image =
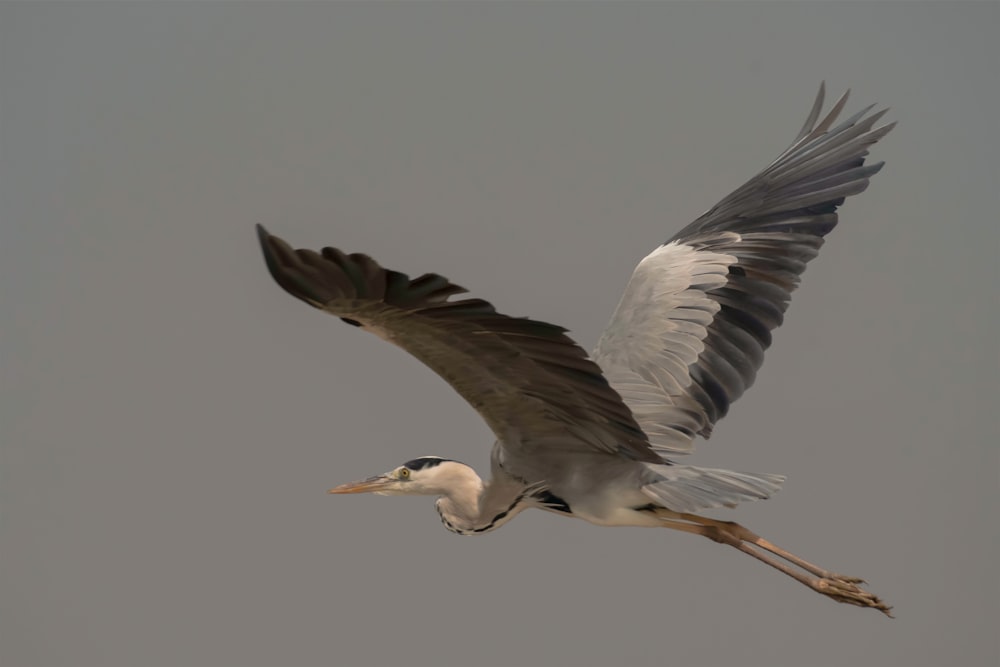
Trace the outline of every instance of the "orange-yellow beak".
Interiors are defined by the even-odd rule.
[[[379,475],[361,481],[351,482],[327,490],[329,494],[346,494],[369,493],[378,493],[397,480],[387,475]]]

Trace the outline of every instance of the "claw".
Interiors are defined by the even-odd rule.
[[[890,618],[894,618],[891,612],[892,608],[875,595],[859,587],[857,583],[865,583],[859,578],[839,576],[833,577],[827,577],[815,580],[814,590],[830,597],[836,601],[857,606],[877,609]]]

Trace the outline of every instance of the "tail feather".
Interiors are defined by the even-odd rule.
[[[642,489],[645,494],[671,511],[689,513],[719,507],[735,507],[738,503],[769,498],[779,490],[785,479],[784,475],[736,472],[728,470],[679,465],[647,464],[647,468],[656,474],[659,479],[645,485]]]

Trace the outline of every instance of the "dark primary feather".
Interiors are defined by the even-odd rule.
[[[727,285],[706,293],[722,307],[708,329],[705,349],[691,370],[694,383],[690,391],[705,411],[708,421],[700,433],[707,436],[714,424],[753,382],[771,340],[770,332],[779,326],[807,263],[817,255],[824,236],[838,224],[837,210],[847,197],[862,192],[884,163],[864,165],[868,147],[890,131],[894,124],[871,130],[886,111],[863,118],[871,106],[827,132],[848,99],[846,92],[826,117],[814,130],[808,122],[794,144],[774,163],[670,240],[698,247],[704,247],[736,257],[737,263],[729,267]],[[740,237],[738,243],[712,234],[718,231],[736,232]],[[824,95],[822,87],[810,117],[819,113]]]
[[[485,300],[468,298],[451,301],[449,297],[467,291],[437,274],[426,274],[412,280],[402,273],[382,268],[368,256],[325,247],[320,253],[304,249],[296,250],[258,225],[258,233],[268,270],[280,286],[297,298],[372,332],[408,351],[448,381],[482,416],[507,449],[530,448],[559,441],[564,448],[621,455],[638,461],[660,462],[627,406],[603,376],[600,369],[561,327],[539,321],[500,314]]]

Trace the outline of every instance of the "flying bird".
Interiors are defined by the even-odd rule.
[[[825,570],[775,545],[737,523],[703,516],[703,511],[771,497],[782,485],[784,476],[681,465],[674,458],[691,452],[696,438],[709,438],[714,425],[752,383],[803,272],[838,221],[838,209],[847,197],[862,192],[884,163],[865,164],[868,149],[896,125],[875,126],[886,110],[872,113],[872,105],[834,126],[849,96],[845,93],[820,121],[825,89],[822,85],[806,121],[790,147],[767,167],[639,262],[605,331],[590,356],[559,325],[498,313],[487,300],[453,297],[468,291],[434,272],[415,278],[381,266],[369,256],[328,247],[319,252],[294,248],[257,225],[266,266],[277,283],[294,297],[403,348],[439,374],[482,416],[496,437],[491,456],[491,479],[484,481],[471,467],[451,459],[428,456],[413,459],[385,473],[330,489],[331,494],[436,495],[436,508],[447,530],[467,536],[494,531],[526,508],[536,508],[606,526],[664,527],[700,535],[738,549],[836,601],[891,613],[891,607],[863,587],[864,581]]]

